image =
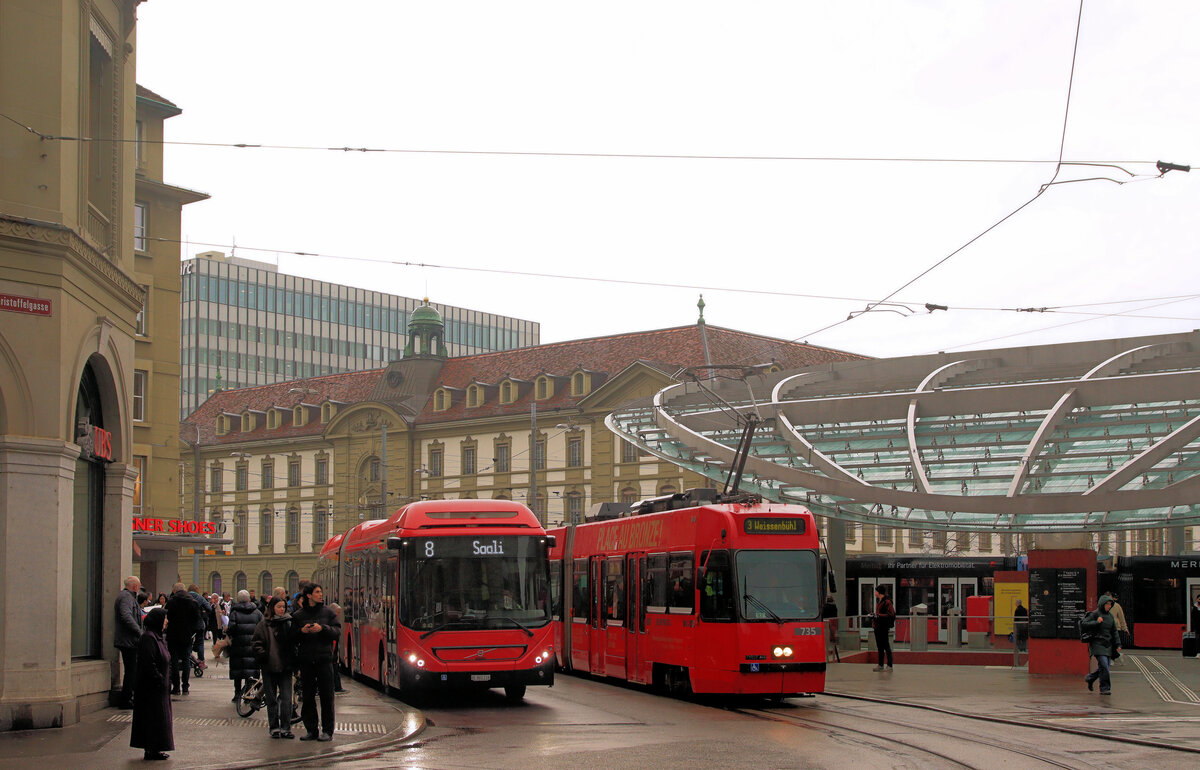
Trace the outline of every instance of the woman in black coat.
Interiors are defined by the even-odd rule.
[[[263,618],[262,613],[255,604],[251,602],[248,591],[238,591],[237,597],[238,601],[231,606],[226,634],[230,642],[229,651],[229,676],[234,682],[234,694],[232,701],[236,701],[242,690],[246,679],[257,677],[259,668],[252,649],[252,638],[256,627]]]
[[[166,611],[160,608],[149,611],[144,620],[144,632],[139,640],[130,746],[144,749],[144,760],[164,760],[169,757],[164,751],[174,749],[173,738],[173,715],[169,692],[170,659],[164,635],[167,615]]]

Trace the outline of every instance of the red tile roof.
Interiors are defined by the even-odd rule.
[[[718,364],[753,365],[775,363],[785,370],[837,361],[866,359],[861,355],[722,328],[696,325],[591,338],[447,359],[437,373],[430,395],[439,385],[464,391],[472,382],[500,385],[507,377],[531,383],[542,374],[565,378],[582,369],[592,373],[592,390],[638,361],[672,376],[681,368]],[[265,423],[249,433],[241,433],[235,423],[231,432],[218,438],[215,434],[215,417],[221,412],[240,414],[245,409],[264,410],[274,405],[290,408],[302,400],[310,404],[330,399],[350,404],[368,400],[387,369],[373,369],[221,392],[212,396],[185,421],[197,424],[202,443],[227,443],[320,434],[324,430],[317,417],[301,428],[291,424],[290,412],[281,427],[267,431]],[[419,424],[528,413],[533,391],[532,384],[524,384],[516,401],[500,405],[495,390],[490,389],[484,405],[467,409],[463,393],[456,393],[451,408],[435,413],[429,398],[415,419]],[[539,410],[573,407],[583,396],[570,396],[569,380],[556,381],[554,396],[538,401]],[[288,393],[290,388],[315,389],[320,395]],[[186,441],[192,438],[192,428],[184,426],[180,433]]]

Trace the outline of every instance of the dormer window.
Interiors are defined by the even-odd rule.
[[[223,414],[216,417],[216,432],[218,436],[223,435],[229,432],[229,418]]]
[[[267,429],[278,429],[280,423],[279,414],[279,410],[273,408],[268,411],[267,420]]]
[[[537,379],[536,384],[536,400],[543,400],[553,395],[553,383],[549,377],[543,376]]]
[[[476,407],[481,405],[483,401],[483,392],[482,388],[476,385],[470,385],[467,390],[467,407]]]
[[[512,383],[506,381],[501,384],[500,395],[500,402],[504,404],[511,403],[514,401],[513,394],[514,388]]]
[[[298,405],[293,408],[293,424],[299,427],[305,425],[307,421],[307,409],[302,405]]]
[[[582,396],[587,394],[591,390],[592,380],[591,374],[583,371],[573,373],[571,380],[571,396]]]
[[[439,389],[435,392],[434,399],[434,411],[444,411],[449,408],[451,399],[449,393],[443,389]]]
[[[336,405],[332,402],[327,401],[321,405],[321,422],[324,424],[329,422],[331,418],[335,415],[337,410]]]

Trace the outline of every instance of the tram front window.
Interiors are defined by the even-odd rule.
[[[544,544],[539,537],[463,537],[415,538],[411,543],[406,564],[402,624],[416,631],[453,630],[488,628],[529,628],[546,625],[550,620],[548,572]]]
[[[814,619],[820,617],[819,588],[819,572],[816,554],[811,551],[779,550],[742,550],[737,552],[735,577],[739,598],[738,606],[743,617],[749,620],[781,620]]]

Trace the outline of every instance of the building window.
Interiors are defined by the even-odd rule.
[[[241,548],[245,548],[247,543],[247,515],[245,509],[238,509],[234,515],[234,545]]]
[[[323,544],[328,538],[328,523],[329,515],[322,505],[314,508],[314,543]]]
[[[852,543],[856,542],[858,525],[856,522],[845,522],[845,543]]]
[[[910,529],[908,532],[908,545],[911,547],[922,547],[924,543],[924,531],[919,529]]]
[[[443,451],[439,448],[430,448],[428,454],[428,469],[430,477],[441,477],[443,474]]]
[[[583,522],[583,496],[576,492],[572,492],[567,494],[567,518],[570,523],[578,524]]]
[[[568,467],[583,467],[583,441],[582,437],[570,437],[567,442],[567,463]]]
[[[300,535],[300,511],[294,507],[288,510],[287,515],[287,545],[294,545],[299,543]]]
[[[301,464],[300,460],[290,460],[288,466],[288,487],[299,487],[301,483]]]
[[[577,371],[572,378],[572,395],[578,396],[584,394],[585,388],[585,378],[583,373]]]
[[[134,247],[135,251],[145,252],[147,248],[148,205],[143,202],[136,202],[135,206],[133,227],[134,243]]]
[[[211,467],[210,474],[210,493],[222,493],[222,468],[218,465]]]
[[[500,397],[501,403],[510,403],[514,400],[512,394],[512,384],[509,382],[504,382],[501,386],[501,393]]]
[[[293,570],[289,570],[286,575],[286,589],[289,597],[294,596],[299,590],[299,576],[297,572]]]
[[[549,395],[550,390],[549,387],[548,378],[542,377],[536,381],[536,399],[541,400],[546,399]]]
[[[933,531],[933,547],[936,549],[940,549],[944,550],[947,546],[947,535],[945,531]]]
[[[143,516],[143,505],[144,483],[147,476],[147,457],[134,455],[134,465],[136,476],[134,483],[133,498],[133,516]]]
[[[631,442],[622,440],[622,455],[621,462],[626,463],[630,463],[637,462],[639,458],[638,448]]]
[[[136,422],[141,422],[146,420],[145,405],[147,386],[147,372],[143,370],[135,370],[133,382],[132,419]]]
[[[546,444],[545,439],[540,439],[534,444],[533,462],[535,470],[543,470],[546,466]]]
[[[234,580],[234,585],[235,601],[236,599],[236,593],[247,589],[247,577],[245,573],[239,570],[235,575]]]
[[[369,462],[368,467],[368,481],[374,483],[378,483],[381,478],[381,463],[380,459],[376,457],[372,457]]]
[[[274,515],[272,510],[264,508],[260,513],[260,534],[259,532],[260,547],[268,547],[272,544],[274,525]]]
[[[449,404],[449,400],[445,391],[440,389],[435,393],[434,406],[434,411],[443,411],[447,409]]]
[[[261,489],[274,489],[274,463],[270,460],[263,460],[261,467]]]
[[[324,458],[318,458],[315,463],[315,483],[319,485],[328,485],[328,460]]]
[[[475,407],[480,404],[479,393],[479,387],[472,385],[467,389],[467,407]]]
[[[462,475],[474,475],[476,472],[476,447],[472,446],[462,447]]]
[[[876,543],[879,545],[891,546],[894,542],[894,536],[893,529],[890,527],[880,525],[876,525]]]
[[[235,491],[245,491],[248,487],[248,463],[242,462],[236,466],[235,479]]]
[[[147,321],[147,309],[149,297],[149,287],[145,285],[140,286],[144,291],[141,307],[136,317],[135,334],[142,337],[146,337]]]
[[[272,594],[274,586],[272,573],[268,571],[263,571],[260,575],[260,583],[259,596],[265,598],[270,597]]]
[[[496,453],[495,462],[495,471],[499,473],[506,473],[510,472],[511,446],[507,443],[497,444],[495,448]]]
[[[222,579],[220,573],[215,571],[210,574],[210,591],[213,593],[222,594]]]

